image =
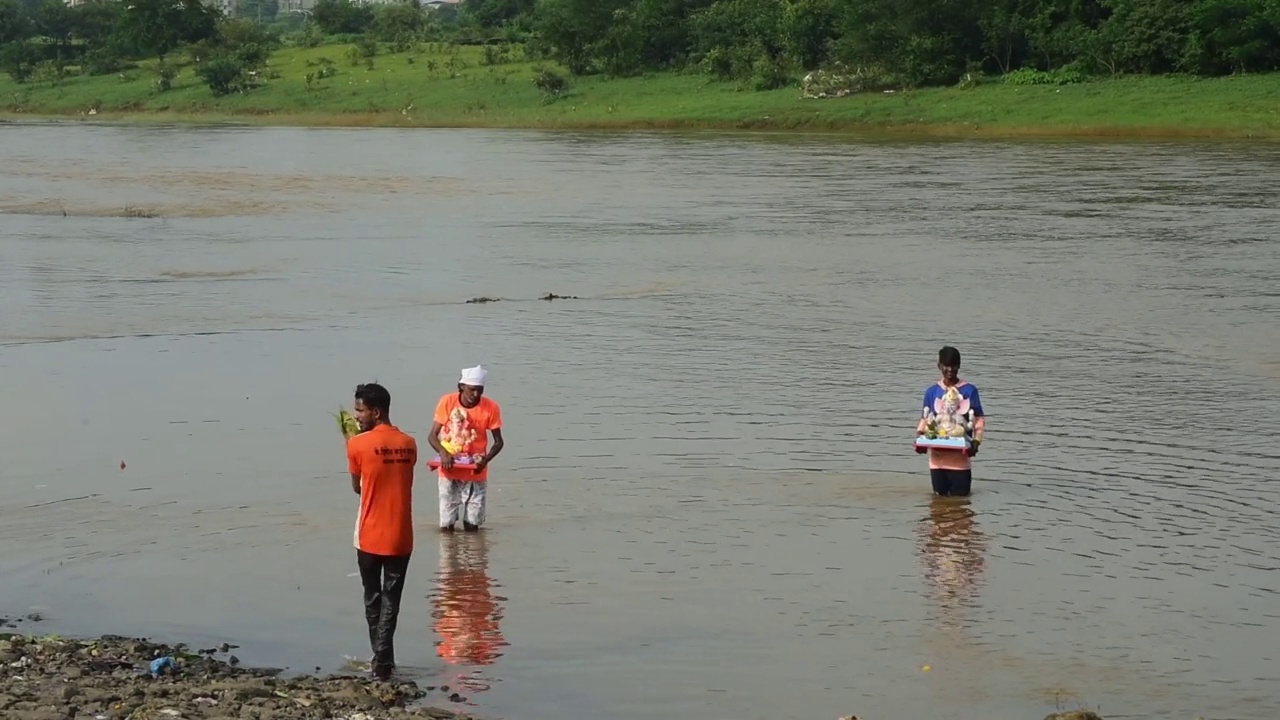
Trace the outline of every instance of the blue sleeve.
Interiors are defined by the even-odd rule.
[[[932,410],[932,399],[931,397],[935,386],[931,386],[924,391],[921,413],[921,417],[927,417]]]
[[[979,392],[976,386],[974,386],[970,398],[970,406],[975,418],[978,417],[985,417],[985,413],[981,401]]]

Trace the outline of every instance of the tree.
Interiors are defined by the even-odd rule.
[[[784,6],[775,0],[720,0],[694,14],[691,23],[693,40],[697,53],[704,58],[713,74],[726,79],[744,77],[753,72],[758,61],[780,62],[784,53],[783,36]]]
[[[513,22],[520,18],[532,15],[536,6],[536,0],[462,0],[459,11],[464,23],[489,28],[498,28]]]
[[[383,5],[376,10],[371,29],[372,35],[385,42],[412,42],[423,38],[427,24],[426,16],[419,5],[414,1]]]
[[[318,0],[312,12],[312,18],[322,31],[328,34],[362,33],[369,29],[374,19],[373,9],[369,5],[355,3],[350,0]]]
[[[235,58],[230,56],[224,56],[215,58],[199,65],[195,70],[196,74],[205,82],[215,96],[221,96],[244,90],[246,71],[244,65]]]
[[[983,34],[982,47],[1000,73],[1009,73],[1013,68],[1021,66],[1028,54],[1031,33],[1038,0],[992,0],[980,12],[979,25]]]
[[[839,15],[839,3],[834,0],[788,0],[784,4],[781,25],[784,46],[790,58],[804,69],[817,68],[828,56],[830,43],[838,36],[836,25]]]
[[[7,73],[16,83],[26,83],[34,73],[36,64],[40,61],[40,54],[32,42],[28,40],[20,40],[0,46],[0,69]]]
[[[215,37],[220,13],[197,0],[119,0],[125,3],[118,27],[118,33],[122,43],[140,55],[154,56],[163,61],[166,55],[183,44],[199,42]]]
[[[1280,67],[1280,0],[1201,0],[1194,12],[1193,21],[1195,29],[1184,65],[1193,71],[1209,74],[1219,74],[1240,71],[1265,71]]]
[[[16,0],[0,0],[0,46],[26,39],[30,37],[33,30],[26,8]]]
[[[67,54],[76,25],[75,12],[62,0],[42,0],[36,11],[35,24],[39,34],[52,41],[54,57],[51,59],[60,67],[65,63]]]
[[[1184,59],[1191,34],[1192,20],[1189,3],[1184,0],[1104,0],[1103,5],[1111,10],[1111,15],[1097,29],[1097,35],[1089,45],[1092,56],[1100,59],[1111,72],[1165,73],[1175,70]]]
[[[116,40],[115,35],[124,11],[124,4],[118,0],[89,0],[72,7],[75,36],[96,48],[107,46]]]
[[[535,27],[541,43],[550,54],[566,66],[570,72],[576,75],[588,74],[599,69],[601,44],[614,20],[617,13],[628,9],[633,0],[543,0],[537,7]]]

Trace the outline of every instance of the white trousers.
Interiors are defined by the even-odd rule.
[[[462,481],[439,478],[439,505],[440,527],[447,527],[455,524],[461,517],[465,522],[475,526],[481,526],[485,519],[487,481]]]

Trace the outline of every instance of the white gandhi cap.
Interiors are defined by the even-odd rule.
[[[461,371],[461,377],[459,382],[466,385],[483,387],[485,383],[487,372],[482,366],[478,365],[471,368],[466,368]]]

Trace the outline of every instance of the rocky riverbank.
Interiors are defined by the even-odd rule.
[[[421,687],[411,682],[377,682],[365,676],[283,677],[280,670],[241,667],[228,645],[193,652],[181,645],[169,646],[135,638],[105,636],[94,639],[67,639],[0,632],[0,716],[8,720],[382,720],[419,718],[469,720],[466,715],[424,704],[433,693],[450,701],[449,687]],[[0,619],[0,629],[8,624]]]

